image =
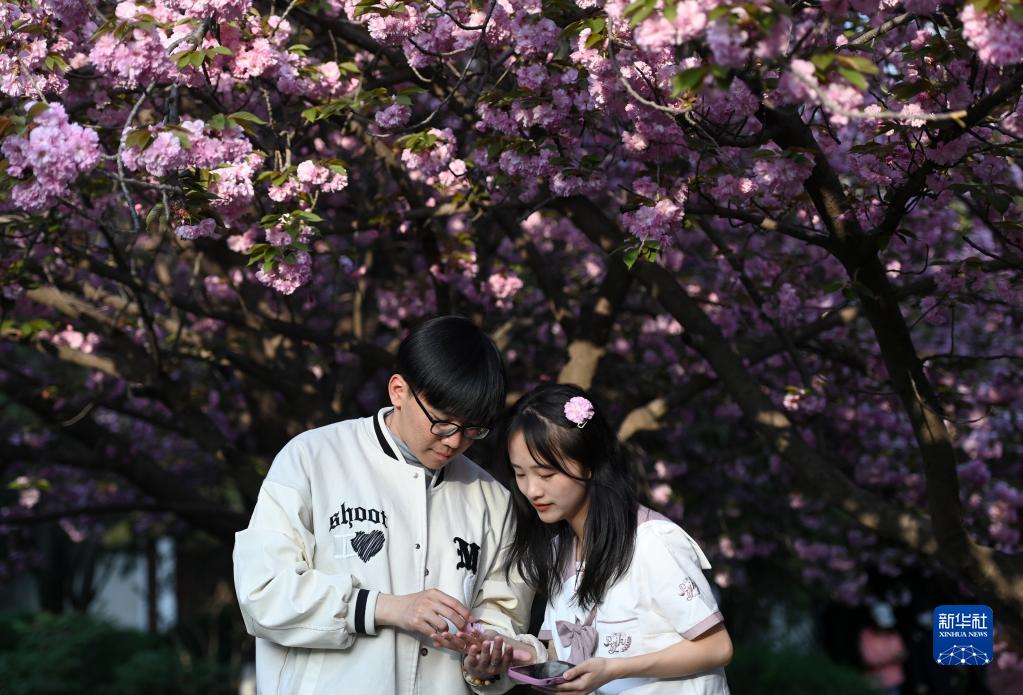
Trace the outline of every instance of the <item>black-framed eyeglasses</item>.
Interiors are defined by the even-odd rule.
[[[489,434],[490,428],[482,426],[470,425],[460,425],[435,418],[425,407],[418,397],[414,390],[409,389],[418,405],[431,423],[431,433],[442,438],[446,438],[461,432],[470,439],[475,440],[482,440]]]

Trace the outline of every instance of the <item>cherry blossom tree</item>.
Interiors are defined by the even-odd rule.
[[[86,539],[125,514],[144,524],[181,523],[225,541],[244,523],[266,466],[288,437],[312,426],[371,411],[380,403],[393,349],[409,324],[432,313],[459,312],[478,317],[504,348],[517,390],[551,377],[591,386],[608,404],[642,463],[651,500],[679,518],[712,550],[719,586],[744,585],[749,562],[771,557],[807,586],[853,603],[869,594],[868,577],[914,572],[945,577],[991,607],[1019,644],[1023,638],[1023,572],[1019,516],[1023,501],[1023,406],[1021,154],[1023,131],[1023,5],[1017,0],[838,0],[728,3],[717,0],[361,0],[273,3],[244,0],[7,0],[0,4],[0,189],[4,472],[12,487],[2,529],[12,570],[36,560],[24,539],[29,523],[59,519],[71,538]]]

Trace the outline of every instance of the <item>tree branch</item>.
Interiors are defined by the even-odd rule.
[[[945,544],[943,535],[935,535],[931,523],[915,513],[891,506],[858,487],[805,443],[785,414],[770,403],[757,382],[743,365],[740,356],[699,306],[663,267],[639,262],[633,270],[654,296],[684,327],[686,340],[712,367],[759,436],[793,466],[804,486],[850,516],[863,526],[937,560],[952,576],[965,577],[979,595],[1007,617],[1005,622],[1017,643],[1023,643],[1023,590],[1014,579],[1023,567],[1021,560],[969,542]],[[566,202],[568,212],[579,227],[604,249],[609,250],[621,243],[622,234],[606,216],[588,200],[576,197]],[[932,486],[928,480],[929,498]]]
[[[1023,82],[1023,66],[1019,66],[1005,82],[987,96],[974,103],[967,111],[961,125],[948,126],[940,132],[937,141],[943,143],[953,140],[980,123],[996,108],[1013,96],[1018,96]],[[886,215],[871,234],[875,236],[888,236],[894,233],[908,210],[907,203],[924,192],[927,178],[938,166],[931,160],[927,158],[916,171],[897,189],[888,198]]]
[[[218,502],[202,500],[202,495],[153,461],[146,459],[119,435],[97,424],[91,414],[69,423],[67,414],[56,412],[54,403],[35,394],[40,387],[11,365],[0,361],[0,368],[9,375],[4,390],[5,395],[24,407],[62,436],[72,440],[74,444],[47,450],[47,457],[59,463],[83,469],[104,470],[121,476],[150,498],[175,504],[182,500],[198,500],[203,502],[202,506],[224,506]],[[239,526],[229,519],[208,516],[191,511],[182,513],[182,517],[196,528],[207,531],[224,542],[230,542]],[[38,449],[34,461],[40,460]]]

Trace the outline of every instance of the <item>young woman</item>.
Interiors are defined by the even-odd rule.
[[[540,640],[549,639],[548,656],[577,664],[564,675],[568,681],[553,688],[554,692],[647,695],[672,693],[720,695],[729,693],[723,668],[731,659],[732,645],[703,570],[711,566],[695,541],[672,521],[638,504],[623,451],[612,428],[586,392],[572,385],[545,385],[523,397],[514,407],[498,449],[516,479],[511,493],[517,524],[509,563],[548,600]],[[478,666],[471,653],[466,665]]]

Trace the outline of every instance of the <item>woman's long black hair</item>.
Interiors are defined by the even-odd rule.
[[[511,437],[520,432],[532,457],[541,465],[549,466],[585,483],[590,502],[583,542],[584,569],[576,590],[576,602],[584,609],[600,604],[609,588],[626,573],[633,559],[637,523],[638,503],[629,467],[615,433],[595,403],[593,417],[581,428],[566,418],[564,408],[569,399],[579,396],[594,401],[587,392],[575,385],[548,383],[525,395],[514,405],[502,428],[498,452],[509,472],[513,474],[508,448]],[[571,557],[573,532],[567,521],[545,524],[523,494],[514,483],[511,488],[516,527],[508,566],[517,568],[525,580],[539,592],[548,597],[556,596],[562,587],[562,571],[566,566],[574,567],[575,558]],[[570,459],[583,468],[583,477],[571,475],[564,465]]]

